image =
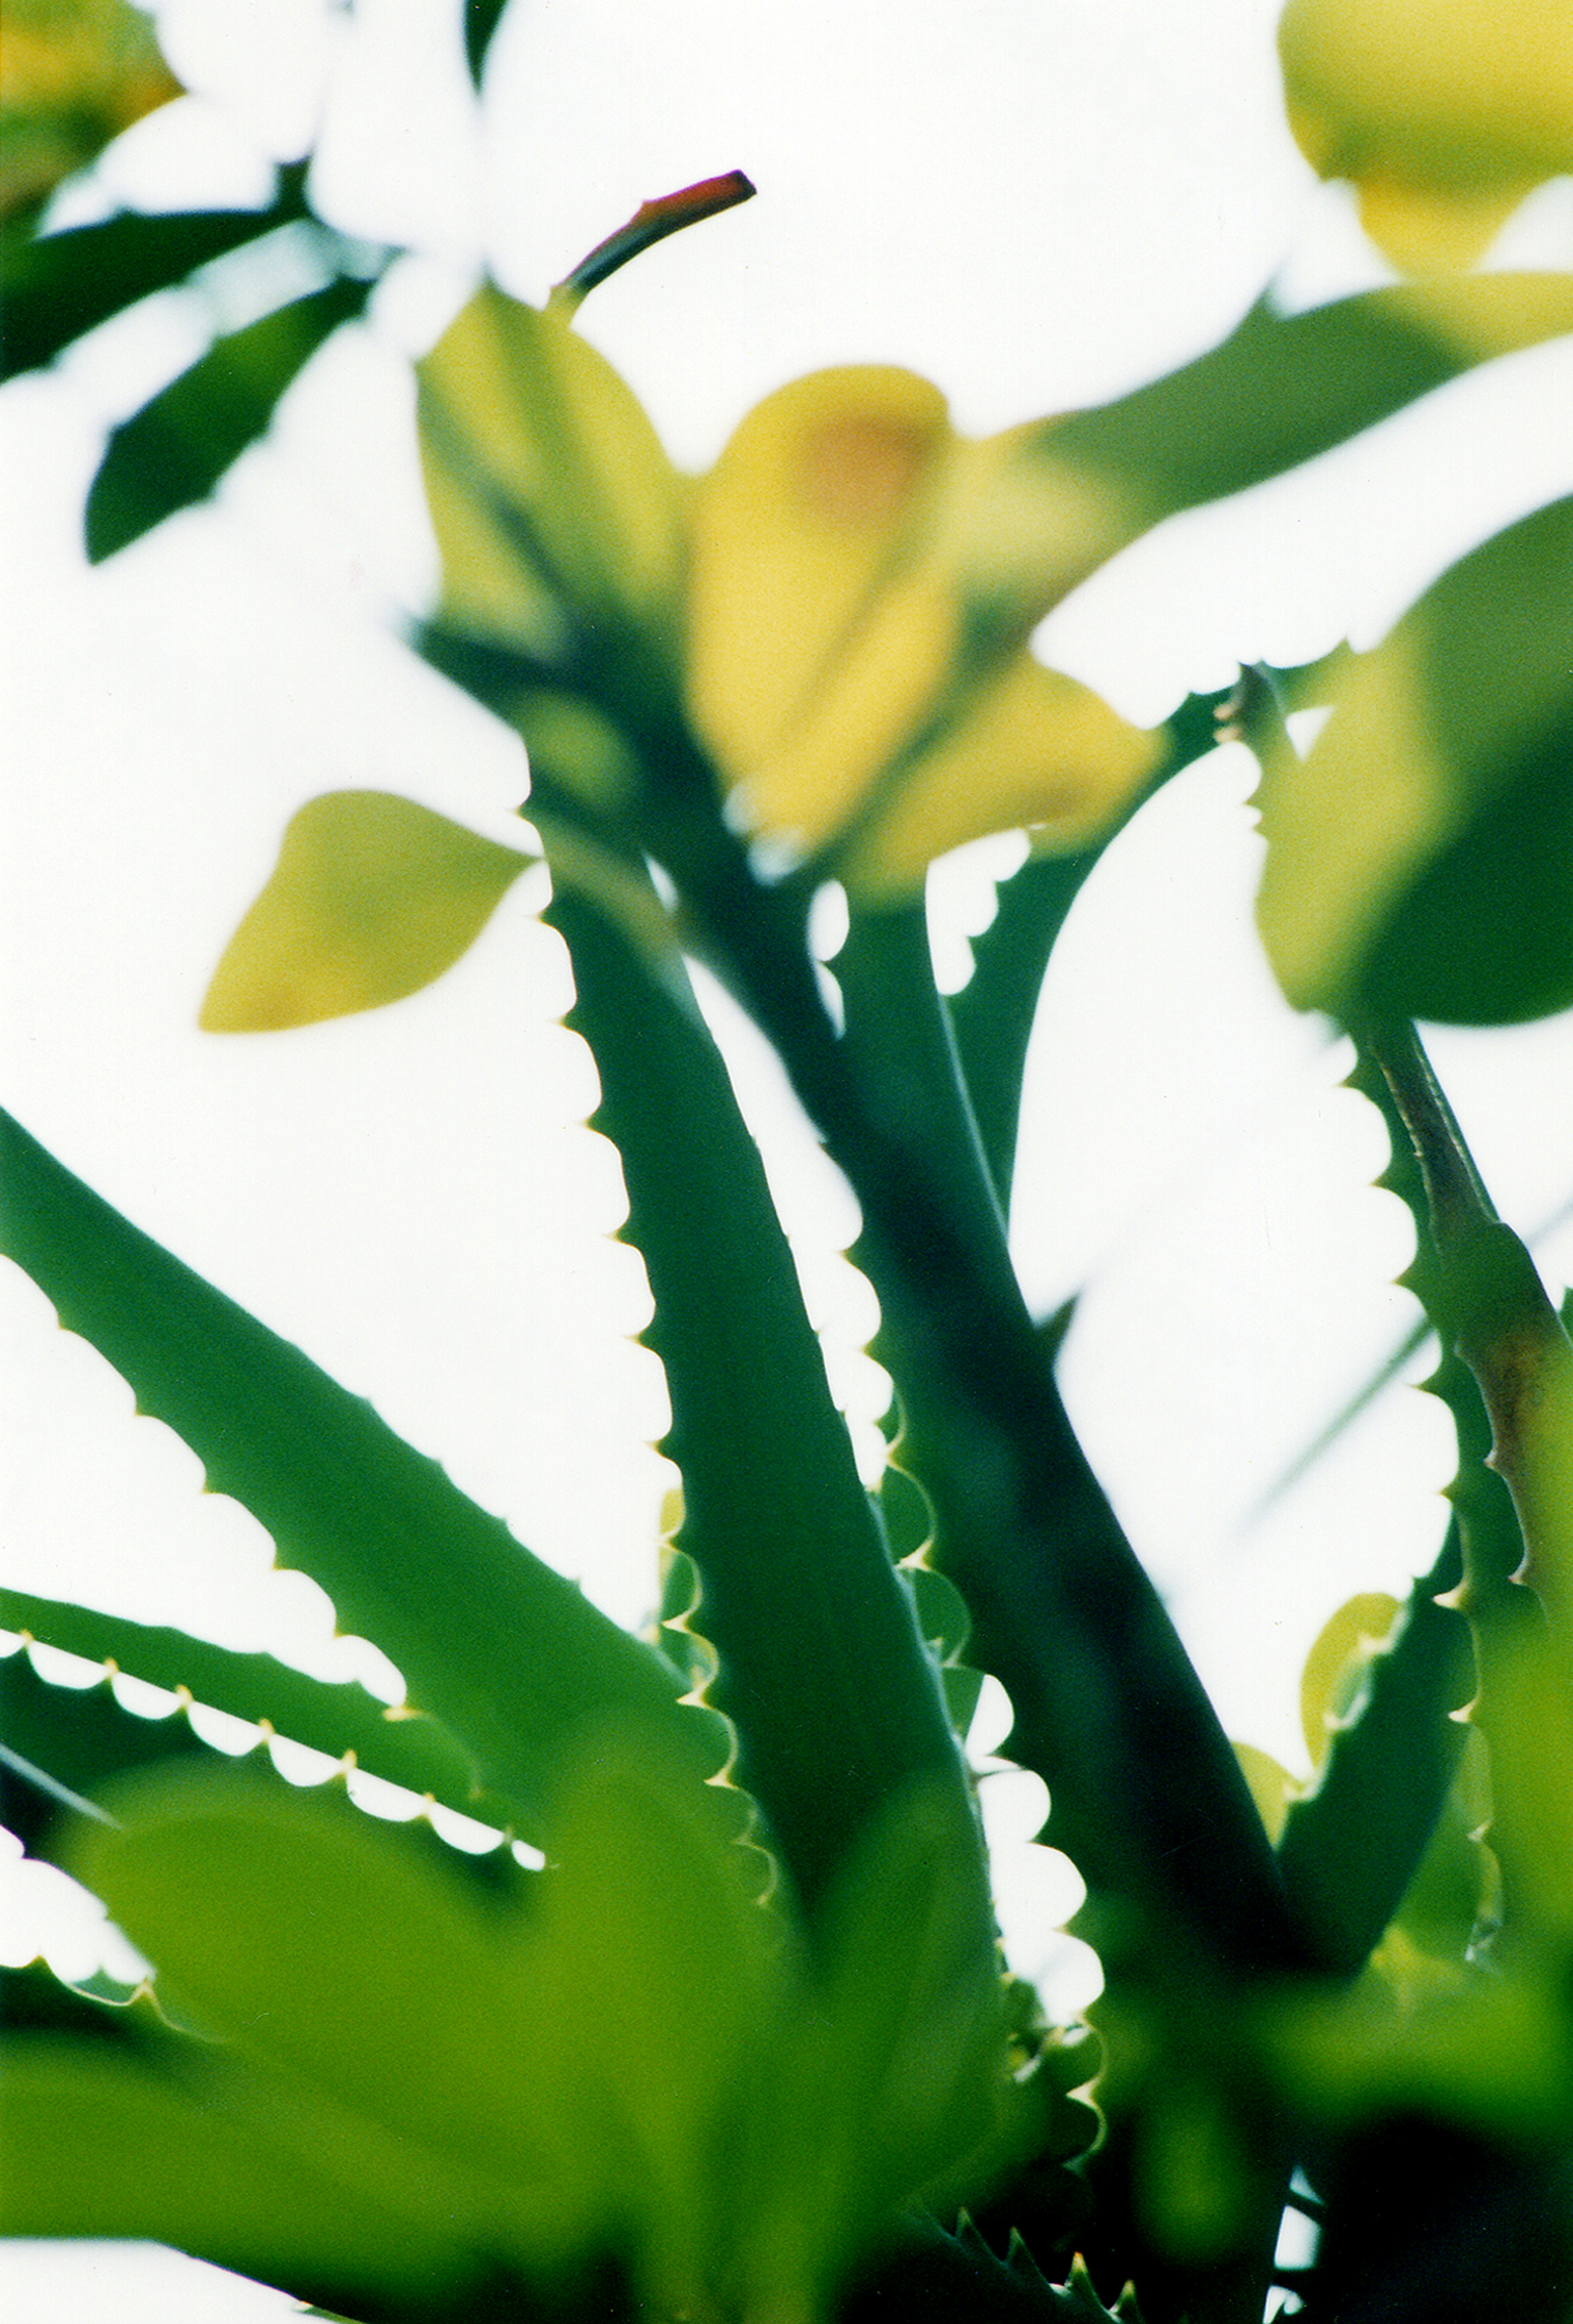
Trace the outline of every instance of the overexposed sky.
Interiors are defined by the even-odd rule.
[[[1221,337],[1272,277],[1298,302],[1386,279],[1337,190],[1316,189],[1281,121],[1268,0],[519,0],[498,41],[484,108],[467,95],[452,7],[361,0],[352,18],[302,0],[184,0],[162,13],[171,58],[199,95],[124,139],[74,204],[254,199],[266,160],[321,134],[319,201],[336,224],[421,250],[310,372],[219,498],[89,575],[75,544],[101,433],[201,344],[189,300],[159,301],[0,397],[7,808],[5,1102],[131,1216],[333,1371],[626,1621],[652,1600],[664,1394],[653,1360],[628,1341],[646,1312],[639,1262],[606,1239],[621,1214],[615,1157],[582,1124],[596,1086],[585,1051],[555,1024],[570,987],[525,881],[470,955],[438,986],[377,1015],[253,1040],[198,1035],[197,1001],[294,807],[319,790],[365,782],[498,831],[525,789],[518,742],[406,653],[389,632],[435,577],[413,456],[406,355],[435,332],[484,256],[511,288],[535,298],[647,197],[736,166],[760,198],[662,246],[594,294],[581,323],[644,395],[675,456],[702,466],[754,400],[786,377],[829,361],[900,361],[939,382],[962,428],[981,430],[1120,391]],[[1278,1001],[1252,934],[1251,766],[1233,751],[1170,788],[1111,853],[1067,929],[1037,1028],[1013,1233],[1029,1294],[1042,1309],[1086,1286],[1063,1376],[1089,1452],[1170,1599],[1230,1729],[1300,1764],[1293,1676],[1319,1620],[1356,1588],[1402,1588],[1440,1537],[1448,1432],[1428,1400],[1399,1389],[1262,1518],[1273,1482],[1408,1328],[1402,1218],[1370,1185],[1383,1149],[1324,1030]],[[1573,481],[1567,348],[1513,358],[1299,477],[1164,528],[1055,615],[1043,650],[1144,719],[1257,657],[1289,662],[1375,636],[1450,556]],[[19,1422],[2,1556],[9,1582],[343,1668],[327,1606],[232,1504],[201,1497],[194,1461],[11,1274],[0,1312]],[[1566,1020],[1515,1034],[1437,1036],[1436,1057],[1505,1215],[1532,1231],[1573,1195],[1573,1029]],[[773,1064],[741,1037],[735,1050],[843,1391],[867,1425],[879,1388],[856,1349],[868,1303],[837,1257],[856,1216],[834,1175],[785,1119]],[[1005,846],[937,877],[953,981]],[[1573,260],[1566,186],[1510,228],[1502,258]],[[131,2276],[79,2252],[73,2316],[136,2315]],[[230,2313],[195,2274],[148,2315]],[[1016,1910],[1019,1958],[1048,1958],[1041,1900]],[[1556,1290],[1573,1272],[1567,1219],[1542,1251]]]

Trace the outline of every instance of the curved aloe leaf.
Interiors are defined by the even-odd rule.
[[[59,1601],[0,1589],[0,1626],[246,1720],[422,1795],[428,1794],[451,1810],[485,1818],[503,1803],[486,1802],[477,1792],[470,1757],[432,1717],[388,1709],[356,1683],[319,1681],[264,1653],[240,1653],[193,1638],[177,1629],[149,1626]],[[69,1742],[73,1724],[98,1691],[47,1688],[59,1705],[58,1724],[70,1757],[69,1767],[35,1752],[4,1728],[5,1739],[89,1796],[98,1779],[143,1757],[162,1757],[185,1747],[176,1738],[184,1720],[149,1720],[120,1712],[131,1723],[122,1745],[89,1750],[84,1736],[79,1757]],[[26,1657],[14,1656],[0,1665],[0,1695],[13,1681],[20,1688]],[[143,1729],[149,1739],[145,1753],[132,1748]]]
[[[1447,1403],[1459,1434],[1460,1470],[1452,1495],[1459,1517],[1464,1576],[1457,1600],[1474,1633],[1479,1686],[1470,1713],[1491,1751],[1492,1814],[1487,1837],[1502,1868],[1507,1927],[1528,1943],[1565,1947],[1573,1930],[1573,1347],[1521,1240],[1497,1217],[1412,1025],[1362,1036],[1366,1069],[1386,1082],[1386,1111],[1412,1146],[1420,1188],[1420,1255],[1408,1277],[1442,1342],[1445,1359],[1429,1385]]]
[[[1049,1783],[1052,1807],[1048,1836],[1070,1854],[1093,1890],[1152,1915],[1154,1928],[1174,1917],[1234,1968],[1282,1967],[1298,1954],[1276,1868],[1238,1765],[1168,1617],[1079,1449],[1019,1290],[954,1058],[920,918],[894,914],[857,923],[836,964],[846,1004],[845,1075],[821,1071],[814,1086],[831,1151],[846,1168],[865,1210],[860,1253],[885,1313],[878,1351],[895,1378],[903,1421],[902,1455],[933,1503],[936,1564],[958,1585],[973,1621],[967,1657],[1003,1681],[1016,1713],[1009,1752]],[[902,1091],[909,1095],[880,1116],[881,1093]]]
[[[0,286],[6,311],[0,377],[5,379],[48,363],[76,339],[141,300],[180,282],[194,270],[310,215],[304,198],[305,171],[294,168],[282,173],[277,198],[266,208],[148,215],[128,211],[97,223],[42,236],[7,236],[0,258]]]
[[[1461,1578],[1459,1546],[1455,1528],[1431,1572],[1417,1582],[1391,1642],[1368,1665],[1363,1704],[1354,1720],[1336,1730],[1317,1786],[1291,1806],[1277,1851],[1290,1900],[1315,1961],[1334,1975],[1351,1978],[1363,1966],[1394,1914],[1421,1863],[1458,1770],[1466,1734],[1454,1715],[1470,1693],[1472,1665],[1467,1627],[1461,1613],[1437,1601]]]
[[[947,1004],[961,1073],[1001,1210],[1008,1215],[1026,1054],[1049,956],[1071,906],[1108,842],[1074,854],[1033,856],[999,887],[995,919],[973,943],[974,974]],[[1170,755],[1143,796],[1212,749],[1217,741],[1217,715],[1227,696],[1220,694],[1188,699],[1169,721]]]
[[[581,896],[564,889],[548,912],[570,945],[578,997],[569,1019],[591,1046],[603,1087],[597,1122],[621,1153],[630,1203],[626,1235],[644,1255],[656,1307],[650,1338],[665,1364],[674,1418],[666,1447],[682,1472],[686,1512],[679,1544],[698,1567],[704,1591],[695,1624],[720,1657],[712,1695],[737,1726],[741,1777],[764,1807],[793,1880],[811,1904],[856,1837],[896,1790],[926,1775],[948,1779],[963,1800],[964,1775],[937,1680],[834,1405],[758,1153],[742,1121],[723,1064],[674,955],[663,983],[622,930]],[[986,1943],[986,1891],[976,1869],[981,1932]]]
[[[472,1756],[482,1782],[511,1804],[520,1831],[536,1840],[558,1752],[582,1723],[616,1707],[668,1722],[701,1777],[713,1771],[721,1747],[707,1723],[678,1702],[679,1681],[660,1656],[594,1609],[576,1585],[547,1568],[357,1399],[136,1229],[54,1160],[9,1116],[0,1115],[0,1154],[5,1183],[0,1243],[51,1298],[65,1326],[87,1337],[134,1388],[140,1408],[170,1425],[206,1465],[209,1489],[239,1499],[273,1536],[281,1562],[309,1572],[332,1596],[341,1621],[380,1646],[403,1673],[414,1708],[430,1712]]]
[[[88,493],[85,522],[86,550],[91,562],[105,560],[179,511],[205,500],[231,465],[266,431],[281,396],[338,326],[361,314],[374,282],[341,277],[217,341],[207,353],[113,432]]]

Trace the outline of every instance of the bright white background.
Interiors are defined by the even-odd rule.
[[[647,1313],[640,1264],[608,1239],[622,1212],[615,1157],[583,1124],[596,1089],[586,1052],[554,1023],[569,995],[565,961],[523,881],[474,952],[440,984],[381,1015],[255,1040],[199,1036],[199,994],[292,809],[319,790],[362,782],[404,792],[500,835],[527,784],[518,743],[403,651],[392,631],[435,579],[413,457],[407,354],[432,337],[484,255],[511,289],[534,298],[646,197],[741,165],[760,199],[662,246],[594,295],[582,323],[644,395],[676,457],[702,466],[750,403],[785,377],[829,361],[903,361],[940,383],[963,429],[981,430],[1118,392],[1213,343],[1272,279],[1291,304],[1386,280],[1338,191],[1316,189],[1282,124],[1267,0],[514,0],[478,111],[459,62],[456,6],[364,0],[350,19],[303,0],[187,0],[162,13],[170,55],[197,96],[125,139],[69,211],[260,198],[266,160],[320,137],[318,201],[336,224],[423,250],[313,368],[219,499],[89,575],[77,548],[79,511],[105,429],[199,349],[203,319],[185,296],[159,301],[0,397],[8,797],[4,1099],[73,1169],[357,1391],[625,1621],[652,1600],[664,1397],[655,1361],[629,1341]],[[1324,1029],[1281,1003],[1254,946],[1249,761],[1228,751],[1161,797],[1110,855],[1063,939],[1035,1035],[1013,1236],[1036,1307],[1087,1287],[1062,1372],[1084,1437],[1235,1733],[1300,1766],[1294,1675],[1319,1621],[1356,1588],[1405,1588],[1440,1539],[1448,1431],[1427,1398],[1398,1388],[1265,1513],[1276,1480],[1410,1328],[1403,1215],[1369,1184],[1384,1149]],[[1375,636],[1442,563],[1573,481],[1566,351],[1503,364],[1297,478],[1162,530],[1055,616],[1042,648],[1142,719],[1259,657],[1287,663]],[[393,1683],[235,1505],[202,1497],[197,1463],[12,1273],[0,1308],[14,1418],[2,1556],[7,1582]],[[1573,1026],[1435,1038],[1434,1053],[1504,1214],[1532,1233],[1573,1194]],[[841,1389],[866,1435],[882,1385],[858,1351],[871,1309],[837,1253],[856,1222],[848,1196],[790,1116],[768,1057],[732,1043]],[[248,2318],[288,2305],[158,2254],[83,2248],[10,2256],[1,2282],[20,2319]],[[1050,1933],[1074,1897],[1049,1858],[1012,1848],[1003,1908],[1015,1958],[1073,2005],[1082,1971]],[[936,877],[946,977],[958,982],[1010,843]],[[14,1868],[5,1956],[86,1964],[43,1880]],[[1569,263],[1573,226],[1562,186],[1509,228],[1498,262]],[[1042,1803],[1007,1777],[992,1785],[1000,1837],[1031,1831]],[[1539,1248],[1555,1291],[1573,1270],[1567,1217]]]

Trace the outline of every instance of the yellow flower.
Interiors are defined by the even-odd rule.
[[[1080,848],[1112,825],[1157,769],[1162,739],[1125,724],[1092,691],[1033,659],[1026,644],[1035,621],[1130,533],[1112,492],[1055,467],[1039,427],[972,443],[955,435],[938,390],[904,371],[871,367],[824,371],[783,388],[745,420],[711,474],[698,484],[675,471],[625,383],[571,327],[574,300],[560,294],[537,311],[486,286],[458,317],[418,370],[421,457],[442,565],[441,629],[520,658],[520,686],[509,707],[538,763],[604,822],[636,821],[643,770],[607,706],[586,698],[586,669],[666,692],[711,759],[741,825],[810,857],[874,902],[919,890],[930,861],[978,835],[1026,825],[1044,847]],[[277,870],[224,956],[201,1014],[211,1030],[268,1029],[381,1004],[431,982],[471,943],[523,860],[405,803],[360,792],[314,801],[292,825]],[[613,872],[585,838],[556,833],[558,870],[606,885]]]
[[[687,633],[687,694],[691,719],[731,788],[743,824],[819,855],[859,892],[881,896],[915,888],[933,858],[989,831],[1031,825],[1046,845],[1079,846],[1107,825],[1154,770],[1160,742],[1122,721],[1095,694],[1032,659],[1025,642],[1033,622],[1106,551],[1107,536],[1092,511],[1068,492],[1055,547],[1036,536],[1021,559],[991,521],[1032,474],[1022,430],[979,445],[955,435],[937,389],[902,370],[858,366],[819,373],[779,391],[745,419],[699,492],[693,517]]]
[[[1360,191],[1362,222],[1394,263],[1412,272],[1446,270],[1472,263],[1525,193],[1546,179],[1573,168],[1573,11],[1565,0],[1289,0],[1278,33],[1291,129],[1321,177],[1352,179]]]
[[[63,179],[90,162],[108,142],[160,105],[182,93],[161,56],[147,15],[121,0],[6,0],[6,21],[0,40],[0,216],[7,216],[45,198]]]

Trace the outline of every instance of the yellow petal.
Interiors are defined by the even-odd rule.
[[[806,715],[818,715],[828,683],[837,678],[884,584],[893,577],[950,438],[943,397],[926,382],[896,368],[860,367],[812,374],[764,400],[742,423],[697,495],[690,568],[688,677],[689,715],[728,779],[752,777],[787,748]],[[924,670],[908,680],[909,694],[932,683],[932,644],[921,636],[930,617],[919,613],[910,632],[898,611],[904,648],[927,651]],[[793,819],[799,806],[794,780],[782,777],[762,820]],[[877,685],[887,683],[893,654],[876,649]]]
[[[281,1029],[380,1006],[419,990],[449,968],[473,943],[508,887],[531,860],[403,798],[380,792],[349,791],[321,796],[301,809],[286,829],[276,870],[232,937],[204,1000],[199,1021],[207,1031],[242,1032]]]
[[[477,626],[533,644],[533,621],[541,600],[556,601],[596,622],[611,616],[645,624],[671,617],[681,566],[688,485],[671,465],[642,406],[614,368],[573,329],[567,307],[533,309],[488,284],[472,300],[418,368],[418,410],[423,467],[443,559],[445,599]]]
[[[1280,24],[1279,40],[1291,130],[1319,175],[1351,178],[1362,189],[1362,215],[1369,231],[1398,264],[1440,270],[1472,262],[1522,194],[1544,179],[1573,167],[1573,31],[1564,0],[1290,0]]]
[[[989,833],[1029,826],[1041,848],[1066,851],[1089,844],[1114,823],[1154,772],[1165,748],[1161,733],[1132,727],[1090,689],[1022,654],[983,690],[953,729],[893,786],[891,798],[837,868],[851,888],[869,899],[915,889],[930,860]]]
[[[1454,193],[1373,171],[1360,184],[1359,214],[1365,233],[1395,265],[1411,273],[1460,272],[1476,263],[1530,189],[1527,180]]]

